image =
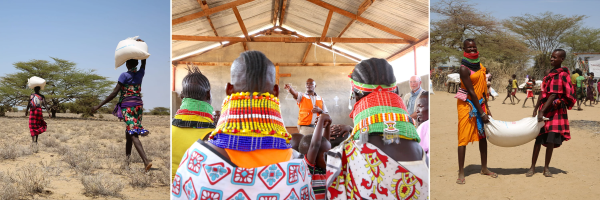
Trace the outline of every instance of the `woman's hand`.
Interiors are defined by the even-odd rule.
[[[486,114],[482,116],[482,121],[485,123],[489,123],[489,115]]]
[[[138,38],[136,41],[143,42],[145,42],[143,40]]]
[[[540,112],[540,114],[538,114],[537,118],[538,122],[542,122],[543,120],[543,116]]]
[[[538,110],[536,109],[538,108],[534,109],[532,116],[532,117],[536,117],[537,114],[538,116],[537,112]]]

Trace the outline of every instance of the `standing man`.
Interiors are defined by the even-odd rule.
[[[315,93],[316,83],[312,78],[308,78],[306,82],[306,93],[297,92],[287,84],[284,87],[297,101],[299,108],[298,125],[298,129],[301,134],[306,135],[313,134],[315,126],[315,121],[319,115],[324,113],[328,113],[327,109],[322,98]]]
[[[417,101],[421,94],[424,90],[421,87],[421,80],[419,76],[413,75],[409,80],[409,85],[412,91],[404,95],[402,99],[403,99],[404,103],[406,106],[408,113],[410,117],[416,119],[417,117],[417,113],[415,112],[417,109]]]

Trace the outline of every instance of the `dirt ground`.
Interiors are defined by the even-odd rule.
[[[28,127],[28,119],[22,111],[18,113],[9,113],[7,117],[0,117],[0,146],[0,181],[4,182],[0,189],[0,199],[91,199],[95,198],[106,199],[169,199],[170,145],[169,116],[160,116],[144,115],[142,126],[152,132],[149,136],[140,138],[147,155],[153,165],[148,173],[143,173],[144,165],[134,146],[129,163],[125,158],[125,124],[110,114],[103,114],[103,118],[87,119],[81,119],[75,114],[68,114],[58,113],[56,119],[49,119],[46,112],[44,117],[48,125],[47,131],[39,136],[37,147],[31,143],[31,139]]]
[[[465,167],[466,185],[455,184],[458,177],[458,167],[457,144],[458,144],[456,99],[453,98],[454,94],[441,91],[437,91],[430,99],[431,139],[431,169],[431,199],[594,199],[600,196],[600,174],[597,170],[600,158],[600,124],[598,116],[600,105],[594,107],[582,106],[583,111],[572,110],[568,111],[571,128],[571,140],[564,142],[562,146],[554,150],[550,166],[553,177],[547,178],[542,175],[545,157],[545,146],[541,150],[536,165],[536,174],[532,177],[526,177],[525,173],[530,166],[534,142],[532,141],[524,145],[509,148],[496,146],[488,142],[488,166],[490,170],[499,174],[497,179],[479,174],[481,165],[477,142],[468,145],[466,154]],[[495,120],[516,121],[532,115],[533,107],[529,99],[526,108],[521,108],[525,94],[520,93],[516,96],[522,100],[518,105],[501,104],[507,93],[500,93],[500,98],[490,102],[490,109]]]

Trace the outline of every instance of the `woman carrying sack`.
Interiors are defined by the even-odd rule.
[[[120,92],[119,100],[112,114],[116,116],[121,120],[124,120],[126,125],[125,136],[126,134],[126,153],[127,159],[129,159],[133,144],[144,163],[145,169],[147,172],[153,164],[147,159],[141,142],[138,137],[148,135],[150,132],[141,126],[143,110],[143,102],[141,98],[141,85],[145,73],[146,59],[142,60],[140,70],[137,69],[138,61],[139,60],[131,59],[126,61],[126,65],[129,71],[121,73],[116,86],[113,91],[100,105],[93,107],[92,112],[96,111],[105,104],[109,102],[116,97],[119,92]],[[143,40],[137,38],[137,41],[144,42]]]
[[[32,143],[37,144],[38,139],[38,135],[47,131],[47,125],[43,118],[42,106],[48,111],[49,117],[51,116],[46,104],[44,95],[40,94],[41,86],[35,86],[34,87],[30,81],[29,86],[31,87],[33,86],[34,92],[30,97],[28,104],[25,111],[25,116],[27,116],[29,111],[29,127],[32,139]],[[45,81],[43,83],[45,86]]]

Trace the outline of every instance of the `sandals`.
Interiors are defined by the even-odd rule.
[[[531,170],[531,169],[527,171],[526,176],[527,177],[531,177],[535,174],[535,170]]]
[[[465,183],[465,179],[457,179],[456,183],[462,185],[466,184]]]
[[[497,178],[498,176],[498,174],[493,172],[488,173],[480,172],[481,175],[484,175],[489,176],[493,178]]]
[[[150,163],[146,166],[145,171],[146,172],[148,172],[150,169],[152,165],[152,163]]]
[[[543,174],[545,177],[552,177],[552,174],[548,171],[544,171]]]

